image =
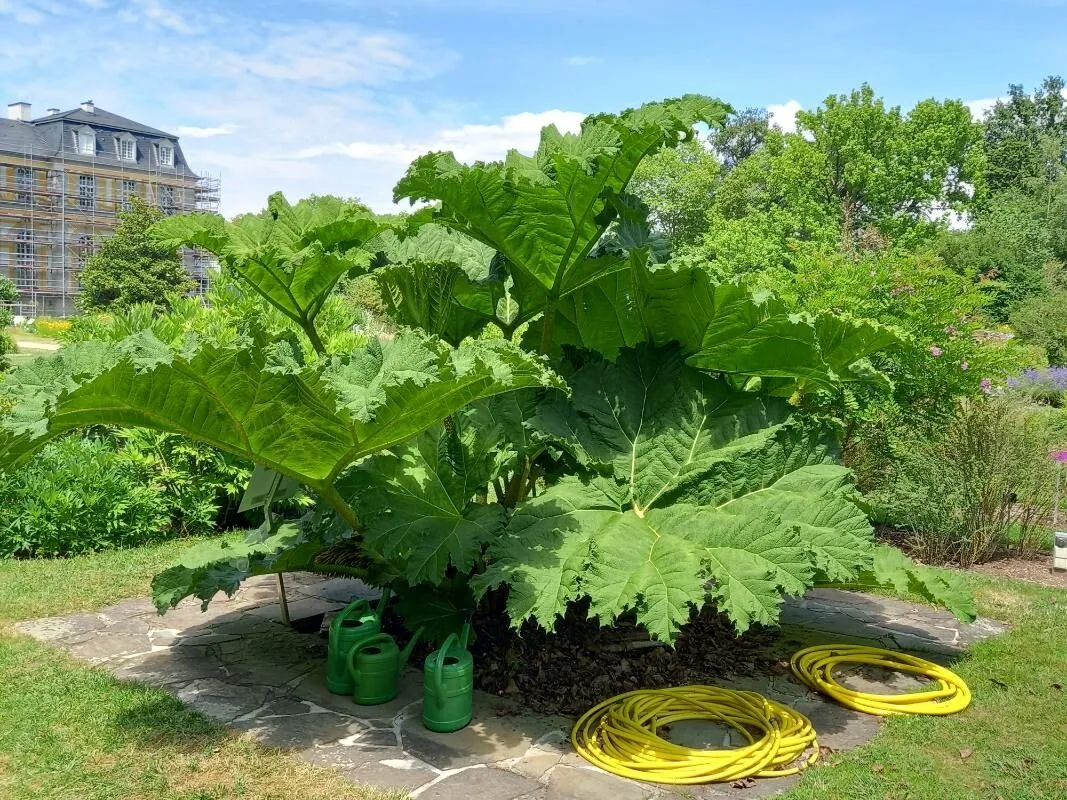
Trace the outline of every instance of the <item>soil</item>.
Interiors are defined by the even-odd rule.
[[[684,626],[673,650],[653,640],[631,620],[623,619],[610,628],[603,628],[594,620],[588,620],[584,604],[575,604],[551,633],[529,623],[516,632],[503,614],[483,612],[472,621],[479,635],[470,648],[475,656],[477,688],[494,694],[515,698],[516,711],[529,710],[541,713],[578,715],[598,702],[619,693],[634,689],[706,683],[731,675],[788,671],[788,665],[773,654],[776,631],[756,628],[739,637],[728,620],[708,607]]]
[[[1067,571],[1054,571],[1051,567],[1051,554],[1046,554],[1038,560],[1034,559],[1013,558],[1003,559],[973,566],[972,571],[993,576],[1011,578],[1027,581],[1055,588],[1067,589]]]

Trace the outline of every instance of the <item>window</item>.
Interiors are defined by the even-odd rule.
[[[94,254],[94,243],[92,235],[88,234],[82,234],[77,237],[74,249],[73,265],[76,270],[80,270],[84,269],[88,260]]]
[[[162,144],[158,148],[159,162],[161,166],[173,166],[174,161],[173,156],[173,149],[170,145]]]
[[[16,232],[16,265],[20,267],[33,266],[34,246],[32,234],[28,229],[18,229]]]
[[[128,210],[132,208],[131,198],[137,195],[137,184],[135,180],[129,179],[123,179],[121,183],[120,198],[120,202],[122,210]]]
[[[31,231],[24,229],[17,229],[16,237],[15,261],[16,265],[15,276],[15,284],[18,289],[32,289],[34,285],[34,243]]]
[[[135,140],[127,138],[122,138],[118,140],[119,148],[119,159],[126,161],[136,161],[136,147]]]
[[[158,204],[163,213],[169,215],[176,213],[177,209],[177,195],[175,187],[161,184],[158,188]]]
[[[25,167],[16,167],[15,172],[16,196],[16,202],[23,203],[31,203],[31,198],[33,177],[31,168]]]
[[[84,210],[91,210],[95,208],[95,176],[80,175],[78,178],[78,207]]]
[[[79,154],[88,155],[95,155],[95,136],[91,130],[85,129],[72,131],[73,140],[75,149]]]

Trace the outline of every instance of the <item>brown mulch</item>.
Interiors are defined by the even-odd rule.
[[[1067,589],[1067,571],[1054,571],[1051,567],[1052,558],[1050,554],[1039,559],[1008,558],[971,566],[972,571],[993,576],[1017,579],[1036,583],[1054,588]]]
[[[516,698],[516,711],[529,710],[540,713],[577,715],[610,696],[634,689],[708,683],[725,676],[772,672],[779,673],[789,667],[773,655],[774,630],[754,629],[739,637],[727,619],[707,607],[684,626],[673,650],[653,641],[631,620],[622,619],[615,626],[603,628],[586,617],[584,604],[575,604],[551,633],[529,623],[516,632],[503,614],[480,613],[473,622],[478,635],[471,647],[476,662],[476,687],[491,693]]]

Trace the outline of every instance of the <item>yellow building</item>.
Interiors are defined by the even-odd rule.
[[[50,108],[45,116],[33,119],[29,102],[10,103],[6,119],[0,119],[0,274],[12,279],[20,295],[14,310],[19,316],[68,316],[77,312],[75,301],[79,288],[79,274],[100,238],[109,235],[117,223],[117,214],[136,196],[170,214],[196,210],[216,211],[219,203],[219,180],[201,177],[188,168],[177,137],[98,108],[88,100],[78,108],[64,112]],[[183,252],[186,268],[203,293],[212,261],[207,253],[191,250]]]

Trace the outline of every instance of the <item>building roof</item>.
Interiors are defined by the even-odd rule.
[[[67,161],[106,164],[137,170],[170,172],[180,170],[185,178],[196,179],[197,175],[190,170],[176,136],[96,107],[92,113],[79,108],[40,117],[26,122],[0,118],[0,152],[45,158],[62,158]],[[82,153],[74,145],[72,130],[76,131],[82,126],[88,126],[95,131],[95,149],[93,154]],[[133,136],[136,141],[134,161],[119,159],[117,139],[124,133]],[[162,139],[169,140],[173,147],[173,163],[169,165],[161,164],[157,147]]]
[[[51,144],[38,128],[34,125],[19,121],[0,118],[0,152],[4,151],[18,153],[30,153],[51,155],[56,149],[55,145]]]
[[[97,127],[102,127],[154,136],[177,139],[175,135],[140,123],[97,107],[91,112],[84,111],[81,107],[41,117],[30,121],[34,125],[53,122],[61,119]]]

